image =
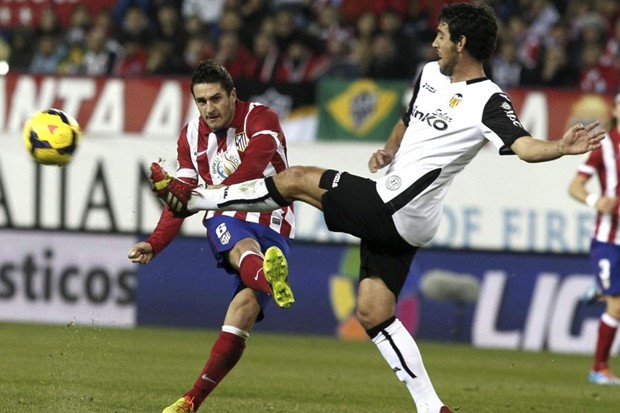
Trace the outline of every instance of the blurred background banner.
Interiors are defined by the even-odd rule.
[[[408,89],[408,83],[404,81],[381,81],[366,79],[352,81],[338,80],[324,80],[318,83],[318,99],[319,115],[318,138],[328,140],[385,141],[395,123],[403,115],[403,95]]]
[[[398,301],[397,316],[416,337],[447,342],[461,342],[484,348],[498,348],[569,353],[588,353],[594,344],[602,303],[588,306],[581,302],[581,294],[592,282],[588,258],[584,255],[549,255],[545,254],[438,249],[428,248],[419,252]],[[359,267],[358,246],[342,244],[322,244],[295,242],[289,256],[290,280],[296,296],[295,306],[285,311],[270,304],[265,320],[256,327],[262,331],[303,333],[336,336],[346,340],[366,340],[367,336],[355,318],[357,271]],[[148,266],[138,268],[137,323],[141,325],[179,326],[216,329],[220,327],[221,319],[232,293],[232,278],[216,267],[205,239],[178,239]]]

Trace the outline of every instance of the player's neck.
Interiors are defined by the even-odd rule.
[[[486,77],[483,67],[482,63],[478,62],[469,62],[461,61],[455,68],[453,73],[451,77],[451,82],[453,83],[471,80]]]

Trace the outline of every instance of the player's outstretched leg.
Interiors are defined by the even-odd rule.
[[[201,210],[244,211],[259,212],[276,210],[292,203],[283,198],[273,182],[273,177],[261,178],[217,188],[204,188],[170,176],[158,163],[152,163],[150,178],[154,191],[161,200],[168,205],[173,213],[177,216],[186,216]]]
[[[188,202],[192,194],[192,190],[198,187],[198,185],[188,183],[180,179],[172,177],[166,172],[160,164],[153,162],[151,166],[150,177],[153,190],[157,195],[161,199],[167,204],[174,215],[180,217],[186,217],[195,213],[189,211],[187,207]]]
[[[185,396],[179,399],[174,403],[163,410],[162,413],[189,413],[194,412],[194,405],[190,397]]]
[[[263,269],[264,275],[271,288],[274,301],[282,308],[290,308],[294,302],[294,298],[293,293],[288,282],[288,267],[286,258],[280,249],[272,245],[265,253],[263,264]]]

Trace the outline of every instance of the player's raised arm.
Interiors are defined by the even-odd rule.
[[[601,142],[605,135],[605,130],[598,127],[600,122],[593,122],[585,126],[579,123],[570,128],[561,139],[553,141],[544,141],[530,136],[526,136],[519,138],[512,144],[511,149],[523,160],[529,162],[541,162],[553,160],[565,155],[569,155],[582,154],[600,148]]]

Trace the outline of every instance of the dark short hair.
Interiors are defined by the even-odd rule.
[[[463,3],[446,4],[441,10],[439,16],[439,21],[447,24],[450,34],[450,41],[457,42],[461,36],[465,36],[467,40],[465,47],[472,57],[480,61],[484,61],[490,58],[496,48],[498,33],[498,23],[494,12],[492,8],[485,4]]]
[[[191,90],[193,95],[193,86],[197,84],[206,83],[219,83],[229,95],[234,88],[234,83],[232,78],[228,71],[223,66],[211,59],[207,60],[201,61],[192,74],[191,83]]]

